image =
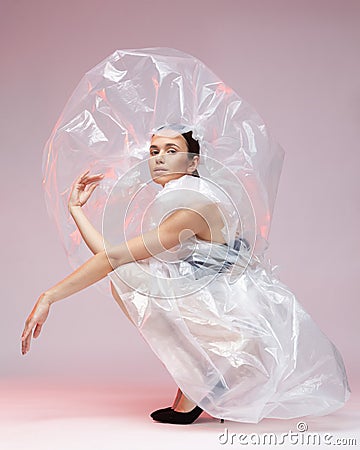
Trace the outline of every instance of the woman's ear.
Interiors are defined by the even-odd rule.
[[[194,155],[188,167],[188,173],[193,173],[197,168],[200,161],[200,157],[198,155]]]

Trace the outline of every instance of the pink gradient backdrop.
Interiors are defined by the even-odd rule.
[[[279,264],[279,276],[291,289],[343,355],[352,385],[360,374],[358,353],[360,305],[358,291],[359,269],[359,169],[360,67],[359,54],[360,32],[360,2],[356,0],[274,1],[187,0],[172,3],[161,0],[144,1],[86,0],[56,2],[45,0],[2,0],[0,5],[1,37],[1,185],[2,209],[1,234],[1,377],[56,377],[76,379],[133,380],[146,383],[171,383],[168,373],[112,299],[103,296],[93,287],[53,305],[49,318],[38,341],[33,342],[31,352],[25,357],[20,354],[20,337],[25,320],[40,293],[67,275],[70,269],[53,224],[47,216],[41,182],[41,164],[43,147],[65,103],[84,73],[117,49],[161,46],[174,47],[197,56],[258,111],[286,152],[286,156],[270,236],[270,253],[273,264]]]

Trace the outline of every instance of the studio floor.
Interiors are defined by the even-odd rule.
[[[175,393],[174,386],[145,386],[104,382],[81,383],[77,382],[22,379],[1,379],[0,442],[0,450],[55,450],[172,449],[267,448],[330,448],[334,446],[345,448],[353,448],[360,447],[360,389],[352,387],[352,395],[346,406],[337,412],[328,416],[286,420],[265,419],[257,424],[251,424],[226,421],[222,425],[219,420],[204,413],[191,425],[176,425],[156,423],[149,417],[149,413],[155,409],[169,405]]]

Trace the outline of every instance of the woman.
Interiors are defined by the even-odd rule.
[[[30,349],[31,337],[37,338],[47,317],[52,304],[77,292],[98,281],[119,266],[135,260],[140,260],[157,254],[166,249],[171,249],[183,239],[195,234],[201,239],[208,240],[212,237],[220,239],[219,227],[221,223],[219,214],[213,209],[213,217],[207,221],[196,212],[187,210],[177,211],[152,231],[110,250],[107,254],[104,248],[102,235],[93,227],[84,214],[81,208],[87,201],[103,176],[102,174],[89,176],[87,171],[78,178],[74,184],[69,201],[69,210],[85,242],[95,256],[69,276],[48,290],[40,296],[26,322],[22,337],[22,353],[26,354]],[[199,151],[197,142],[192,139],[191,132],[181,134],[170,132],[152,137],[150,152],[149,168],[154,182],[164,186],[168,181],[177,179],[185,175],[197,175],[196,169],[199,159],[197,155],[189,152],[189,148],[194,152]],[[174,410],[184,414],[196,405],[185,397],[179,390],[173,404]],[[112,293],[115,299],[127,317],[131,319],[120,297],[111,282]]]
[[[32,335],[38,337],[49,312],[51,304],[85,288],[108,275],[112,283],[112,293],[125,314],[134,324],[167,368],[180,388],[172,406],[155,411],[150,415],[158,422],[190,424],[205,410],[215,417],[255,423],[265,417],[287,418],[327,414],[341,407],[350,395],[342,359],[337,350],[297,302],[293,294],[255,257],[250,254],[248,243],[234,234],[239,231],[239,223],[234,223],[233,205],[222,191],[208,180],[198,177],[199,149],[190,132],[181,134],[173,129],[161,129],[151,139],[149,165],[152,180],[164,187],[156,197],[149,223],[158,225],[118,246],[108,246],[81,212],[81,207],[88,199],[102,177],[85,173],[75,183],[69,203],[69,209],[85,241],[96,255],[66,278],[41,295],[26,322],[22,338],[22,354],[29,352]],[[235,273],[235,283],[228,276]],[[167,259],[170,253],[175,259]]]

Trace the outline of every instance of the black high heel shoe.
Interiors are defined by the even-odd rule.
[[[172,407],[166,407],[168,408],[163,408],[153,411],[150,415],[152,418],[156,420],[156,418],[160,413],[160,415],[164,412],[166,412],[172,409]]]
[[[154,420],[164,423],[179,424],[190,424],[194,422],[200,415],[203,411],[199,406],[195,406],[191,411],[187,412],[180,412],[176,411],[171,408],[169,410],[160,412],[154,416],[152,416]]]

